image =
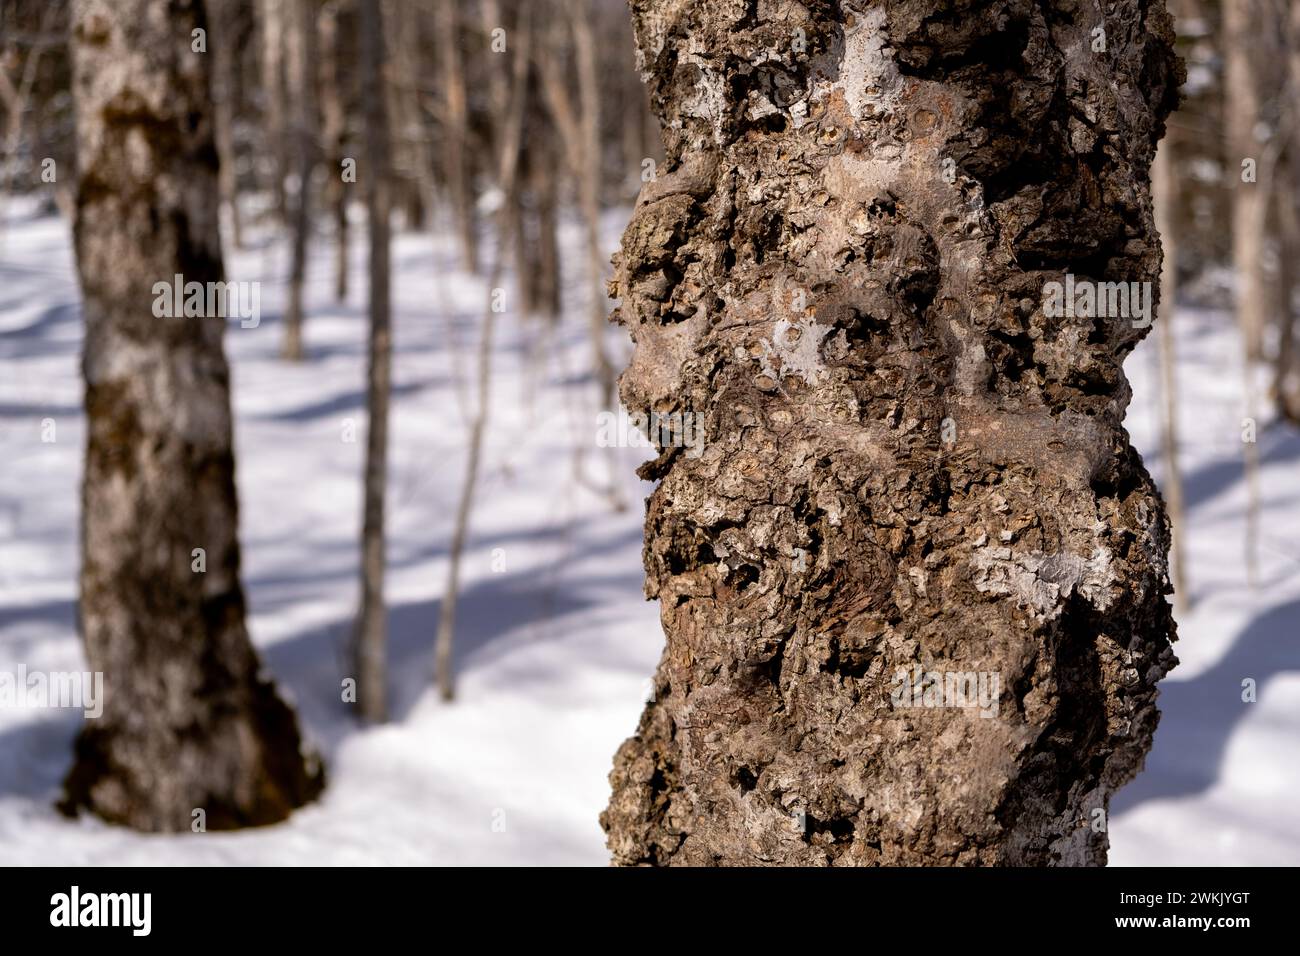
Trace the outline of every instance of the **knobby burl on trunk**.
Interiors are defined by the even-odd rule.
[[[318,794],[324,781],[318,759],[305,750],[293,710],[278,696],[248,638],[240,563],[228,368],[223,348],[224,316],[156,315],[154,283],[221,282],[223,271],[218,224],[218,168],[212,128],[208,56],[193,49],[192,31],[206,27],[200,0],[75,0],[72,33],[79,170],[75,240],[85,322],[83,365],[87,422],[79,615],[90,670],[104,673],[103,714],[87,721],[77,741],[76,760],[65,781],[64,811],[87,808],[105,819],[143,830],[188,830],[201,818],[209,830],[276,822]],[[195,549],[202,549],[203,570],[195,571]]]
[[[1103,6],[1072,1],[631,0],[639,54],[664,131],[667,165],[643,190],[616,263],[617,319],[630,330],[636,349],[620,390],[629,409],[702,413],[708,444],[698,459],[668,447],[641,474],[660,483],[648,502],[645,555],[648,597],[659,599],[667,643],[639,729],[615,756],[612,799],[602,819],[617,864],[1104,864],[1104,811],[1111,793],[1139,771],[1157,722],[1156,683],[1174,664],[1163,504],[1121,423],[1131,394],[1120,364],[1146,331],[1130,319],[1046,318],[1044,284],[1062,279],[1157,282],[1161,258],[1149,197],[1148,170],[1179,82],[1170,20],[1160,0],[1116,0]],[[895,706],[897,676],[922,671],[993,674],[999,679],[998,713]]]

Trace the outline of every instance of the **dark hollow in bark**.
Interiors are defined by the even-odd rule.
[[[222,346],[225,319],[217,315],[156,317],[154,282],[221,282],[223,274],[218,225],[217,153],[214,146],[207,55],[191,51],[191,29],[205,26],[201,4],[174,0],[78,0],[73,27],[79,168],[75,239],[86,326],[83,364],[88,435],[83,492],[80,622],[90,670],[103,673],[104,713],[83,726],[61,806],[69,814],[85,807],[107,820],[150,832],[191,829],[195,810],[204,810],[208,830],[273,823],[316,796],[324,783],[319,761],[304,751],[295,716],[266,677],[246,632],[244,594],[241,586],[228,369]],[[203,548],[206,571],[196,571],[194,550]]]
[[[1168,527],[1160,498],[1121,424],[1130,391],[1120,363],[1146,331],[1128,319],[1046,318],[1044,285],[1072,273],[1080,280],[1158,283],[1161,255],[1152,220],[1148,170],[1178,85],[1170,21],[1160,0],[1119,0],[1098,8],[1071,0],[701,3],[631,0],[637,44],[665,141],[667,163],[642,193],[616,261],[617,320],[629,329],[636,349],[619,387],[627,408],[703,415],[704,452],[668,447],[640,473],[660,482],[647,504],[645,558],[648,597],[659,600],[667,644],[638,731],[617,752],[603,825],[616,864],[1104,864],[1109,795],[1139,771],[1158,719],[1155,683],[1175,664],[1167,571]],[[958,706],[901,706],[894,693],[914,672],[999,679],[994,717]]]

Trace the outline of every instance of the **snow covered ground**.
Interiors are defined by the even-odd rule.
[[[632,474],[644,451],[597,449],[579,275],[569,275],[567,316],[549,343],[507,313],[495,351],[494,416],[466,562],[457,651],[458,700],[444,705],[430,689],[432,646],[473,396],[473,355],[486,288],[458,271],[449,238],[405,234],[394,243],[396,349],[389,522],[392,723],[362,730],[338,701],[343,639],[356,605],[365,365],[364,260],[355,248],[352,299],[335,305],[325,242],[308,270],[308,361],[295,367],[278,359],[287,259],[283,247],[264,243],[227,258],[230,279],[262,282],[262,323],[253,330],[230,325],[245,574],[254,638],[328,763],[329,786],[322,799],[281,826],[238,833],[144,836],[89,820],[67,821],[51,809],[80,719],[77,711],[0,709],[0,863],[179,864],[604,864],[607,858],[599,825],[612,753],[634,727],[662,644],[656,610],[641,594],[641,500],[650,488]],[[1281,426],[1261,426],[1263,525],[1259,587],[1248,588],[1242,558],[1246,498],[1241,465],[1240,359],[1227,316],[1188,310],[1178,316],[1193,609],[1180,620],[1179,667],[1163,686],[1164,717],[1146,773],[1116,798],[1111,823],[1112,863],[1300,863],[1300,561],[1300,433]],[[10,200],[0,238],[0,669],[80,670],[84,664],[75,631],[78,485],[84,432],[80,406],[78,295],[66,226]],[[1159,479],[1154,339],[1132,357],[1132,435]],[[1241,703],[1241,681],[1258,682],[1258,703]],[[612,327],[609,342],[621,364],[628,345]],[[605,225],[611,249],[623,223],[612,214]],[[611,508],[610,481],[628,507]],[[57,441],[40,440],[51,418]]]

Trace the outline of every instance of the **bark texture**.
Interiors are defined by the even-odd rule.
[[[1068,1],[631,0],[637,44],[665,139],[666,166],[643,190],[616,262],[617,319],[630,330],[636,351],[619,387],[628,409],[702,413],[707,443],[699,457],[670,446],[640,472],[660,483],[648,502],[645,554],[648,597],[659,600],[667,645],[637,732],[616,754],[604,825],[616,864],[1103,864],[1108,844],[1095,813],[1140,768],[1158,719],[1155,684],[1174,663],[1167,571],[1168,526],[1158,494],[1121,424],[1130,391],[1120,363],[1146,331],[1127,319],[1046,318],[1044,284],[1064,278],[1158,283],[1161,257],[1152,221],[1148,169],[1178,88],[1170,22],[1161,0],[1119,0],[1104,7]],[[891,699],[899,669],[996,673],[1000,678],[999,713],[990,720],[963,708],[896,708]]]
[[[225,319],[216,315],[155,317],[153,284],[181,274],[186,282],[221,282],[223,273],[218,223],[217,161],[210,110],[208,56],[191,51],[191,29],[205,26],[201,4],[182,0],[78,0],[73,25],[79,171],[75,241],[86,323],[83,363],[88,436],[83,493],[80,619],[90,670],[104,672],[104,715],[86,723],[66,785],[64,809],[88,808],[109,821],[153,831],[190,829],[195,809],[205,810],[207,829],[274,823],[317,794],[323,781],[317,760],[304,754],[295,716],[269,683],[247,635],[241,583],[228,370],[222,344]],[[194,548],[205,551],[206,571],[195,571]]]

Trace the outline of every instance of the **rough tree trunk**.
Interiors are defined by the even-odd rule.
[[[1067,0],[990,2],[782,0],[760,5],[631,0],[636,38],[667,147],[665,172],[644,188],[615,264],[620,313],[637,347],[619,386],[628,409],[703,414],[705,450],[667,448],[640,473],[660,483],[648,503],[645,556],[648,596],[659,600],[667,644],[637,733],[618,750],[603,824],[617,864],[1102,864],[1108,841],[1099,828],[1110,794],[1139,770],[1158,719],[1155,683],[1174,663],[1166,561],[1169,532],[1159,496],[1121,424],[1130,393],[1120,362],[1145,332],[1126,319],[1044,318],[1044,285],[1072,272],[1080,279],[1158,283],[1161,256],[1153,225],[1147,171],[1177,88],[1170,21],[1160,1],[1116,0],[1102,23],[1092,7]],[[999,685],[995,717],[956,707],[907,707],[894,696],[913,668]],[[1107,50],[1093,53],[1095,27],[1104,26]]]
[[[83,494],[80,620],[90,670],[104,672],[104,716],[87,722],[78,740],[76,761],[65,783],[65,810],[87,807],[107,820],[150,831],[190,829],[200,808],[210,830],[275,822],[317,794],[323,781],[318,763],[304,754],[295,715],[260,674],[262,665],[247,636],[241,583],[228,370],[222,344],[225,320],[218,315],[155,317],[154,282],[221,282],[223,270],[218,223],[217,157],[213,137],[207,56],[191,52],[191,29],[204,26],[202,4],[180,0],[78,0],[73,29],[79,175],[75,239],[86,326],[83,360],[88,436]]]

